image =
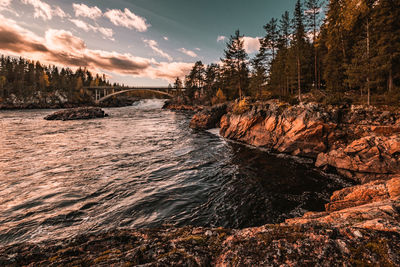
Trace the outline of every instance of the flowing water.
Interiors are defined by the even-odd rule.
[[[50,239],[70,237],[81,233],[104,231],[117,228],[156,227],[165,224],[240,228],[278,222],[290,217],[298,216],[308,210],[322,210],[331,192],[343,186],[343,181],[333,176],[324,175],[312,169],[310,165],[279,155],[275,155],[225,140],[214,131],[195,131],[188,128],[191,114],[183,112],[174,112],[161,109],[163,102],[159,100],[144,100],[131,107],[106,109],[109,118],[83,121],[46,121],[42,119],[52,110],[0,111],[0,245],[26,241],[39,241]]]

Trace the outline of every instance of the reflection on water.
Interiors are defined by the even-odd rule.
[[[223,140],[214,131],[198,132],[188,129],[190,114],[173,112],[159,109],[164,103],[160,100],[144,100],[135,106],[106,110],[110,117],[103,119],[84,121],[44,121],[43,117],[53,111],[34,110],[30,111],[0,111],[0,245],[14,242],[29,241],[67,237],[90,231],[101,231],[123,227],[152,227],[167,223],[182,225],[217,226],[240,228],[281,221],[286,218],[298,215],[308,210],[320,210],[331,192],[341,186],[339,180],[319,174],[303,164]]]

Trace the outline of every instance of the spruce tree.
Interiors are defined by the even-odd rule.
[[[231,90],[237,89],[238,97],[242,100],[244,90],[246,89],[248,81],[248,69],[247,62],[248,56],[244,48],[244,44],[243,37],[238,29],[232,37],[231,35],[229,42],[227,43],[227,47],[224,51],[224,58],[220,60],[223,62],[223,66],[226,77],[229,81]],[[229,96],[234,97],[237,95],[233,93]]]
[[[384,91],[386,88],[389,93],[393,93],[397,82],[398,87],[400,84],[400,61],[400,5],[397,1],[379,1],[376,5],[373,13],[371,16],[371,23],[373,28],[376,32],[374,39],[376,46],[376,54],[371,59],[372,63],[374,66],[374,71],[379,74],[377,78],[377,83],[381,84]]]
[[[298,98],[301,103],[301,79],[302,79],[301,75],[302,61],[301,61],[305,47],[305,32],[304,21],[303,8],[300,0],[297,0],[294,13],[294,19],[293,17],[294,22],[293,24],[294,30],[293,35],[294,33],[293,39],[294,45],[296,52],[297,75]]]
[[[318,77],[318,51],[316,42],[317,38],[317,31],[319,27],[320,23],[319,15],[320,15],[322,4],[321,6],[320,0],[307,0],[305,3],[306,8],[306,12],[305,12],[309,28],[310,28],[313,34],[313,40],[312,45],[313,43],[314,63],[314,78],[313,82],[314,88],[318,88],[319,90]]]

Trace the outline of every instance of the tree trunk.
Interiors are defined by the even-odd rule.
[[[289,82],[289,78],[290,77],[286,76],[286,82],[287,90],[287,94],[291,93],[290,92]]]
[[[369,23],[369,19],[367,18],[367,52],[367,66],[368,70],[367,83],[367,91],[368,97],[367,102],[369,106],[370,104],[370,61],[370,44]]]
[[[391,67],[389,71],[388,86],[388,90],[390,93],[393,89],[393,76]]]
[[[317,55],[316,38],[316,13],[314,8],[313,20],[314,19],[313,35],[313,39],[314,55],[314,89],[319,88],[319,86],[317,86]]]
[[[299,102],[301,102],[301,71],[300,67],[301,67],[300,61],[300,57],[298,54],[297,59],[297,68],[298,76],[297,74],[298,78],[297,76],[298,84],[298,94]]]

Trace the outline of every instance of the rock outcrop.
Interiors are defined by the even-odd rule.
[[[333,149],[326,153],[320,153],[317,158],[315,165],[319,167],[331,166],[336,168],[338,172],[348,177],[352,177],[362,182],[366,182],[377,179],[392,177],[400,173],[400,135],[393,135],[388,137],[372,135],[371,136],[363,137],[354,141],[349,144]]]
[[[101,108],[93,107],[84,107],[82,108],[77,108],[58,111],[45,117],[44,119],[47,120],[64,120],[62,121],[71,120],[93,119],[95,118],[103,118],[108,116]]]
[[[333,170],[349,178],[363,183],[378,179],[389,179],[400,173],[400,112],[381,111],[373,108],[362,110],[358,107],[344,108],[325,107],[319,104],[308,103],[303,105],[291,106],[277,102],[270,102],[251,106],[247,112],[240,114],[230,112],[221,118],[221,135],[227,138],[259,147],[267,148],[282,153],[314,159],[317,167]]]
[[[17,244],[0,248],[0,266],[75,266],[143,265],[148,266],[311,266],[400,266],[400,207],[399,203],[400,189],[400,178],[395,178],[389,181],[379,181],[338,191],[332,196],[331,203],[327,205],[326,212],[307,214],[301,218],[289,219],[285,223],[238,230],[218,228],[202,228],[190,227],[176,228],[168,226],[158,229],[120,230],[106,233],[82,235],[69,240],[48,241],[37,244]]]
[[[194,115],[190,123],[190,127],[194,129],[207,129],[216,128],[220,126],[219,124],[220,124],[221,117],[227,113],[227,104],[219,104],[221,105],[216,105],[209,108],[203,110]]]
[[[332,195],[330,203],[326,204],[326,212],[312,212],[306,213],[303,217],[286,220],[285,225],[321,224],[330,227],[339,227],[349,226],[354,228],[371,230],[400,233],[400,177],[389,180],[378,180],[366,184],[350,187],[336,192]]]
[[[333,123],[337,120],[337,114],[333,112],[331,113],[318,112],[319,105],[296,106],[292,107],[284,104],[274,103],[265,105],[253,106],[250,111],[243,114],[239,114],[229,113],[222,117],[220,134],[227,138],[235,140],[256,146],[269,148],[279,152],[305,157],[316,158],[319,153],[328,151],[328,145],[327,140],[338,139],[341,133],[336,131],[337,124]]]
[[[188,103],[185,101],[181,100],[178,98],[179,99],[167,100],[165,103],[162,108],[163,109],[167,109],[175,111],[193,111],[198,112],[202,110],[203,110],[204,107],[201,105],[195,105]]]

